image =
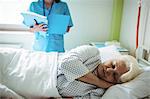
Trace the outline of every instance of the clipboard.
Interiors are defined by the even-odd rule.
[[[40,24],[46,24],[47,26],[48,22],[47,17],[43,16],[39,14],[37,14],[33,12],[22,12],[21,14],[24,18],[23,22],[25,25],[29,27],[34,26],[35,21],[35,19],[37,23]]]
[[[29,27],[34,26],[35,21],[35,19],[37,23],[40,24],[46,24],[48,28],[48,29],[47,33],[42,31],[38,32],[41,33],[39,34],[45,36],[51,34],[62,34],[62,35],[66,33],[70,20],[70,16],[68,15],[54,14],[50,14],[48,17],[40,15],[41,14],[37,14],[33,12],[22,12],[21,14],[24,18],[23,23],[27,26]]]
[[[70,16],[68,15],[53,14],[50,14],[48,17],[48,33],[51,34],[65,34],[67,30],[70,20]]]

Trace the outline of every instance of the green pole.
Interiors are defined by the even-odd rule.
[[[110,40],[115,40],[119,41],[120,34],[121,22],[122,18],[123,6],[123,1],[125,0],[113,0],[113,11],[112,20],[111,31]]]

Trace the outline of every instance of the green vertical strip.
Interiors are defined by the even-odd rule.
[[[119,41],[120,33],[121,23],[123,8],[123,0],[113,0],[113,9],[112,22],[111,31],[110,40],[115,40]]]

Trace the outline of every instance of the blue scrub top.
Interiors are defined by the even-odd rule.
[[[40,33],[36,32],[35,34],[35,38],[33,46],[33,50],[40,51],[51,52],[53,51],[58,52],[62,52],[66,51],[64,49],[64,35],[58,34],[50,34],[45,37],[44,38],[41,34],[40,36]],[[54,2],[53,6],[52,7],[52,8],[47,9],[45,5],[44,9],[45,7],[45,16],[48,16],[50,14],[56,14],[69,15],[70,17],[70,13],[67,5],[65,2],[61,2],[57,3]],[[44,15],[43,4],[43,0],[39,0],[38,2],[32,2],[30,6],[30,11],[33,12],[38,13],[36,14]],[[68,26],[71,27],[73,26],[72,19],[70,19],[70,22]]]

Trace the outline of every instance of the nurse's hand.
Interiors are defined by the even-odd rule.
[[[29,31],[32,32],[37,32],[42,31],[46,32],[48,29],[47,27],[46,29],[44,24],[38,24],[40,25],[35,24],[32,28],[31,27]]]

